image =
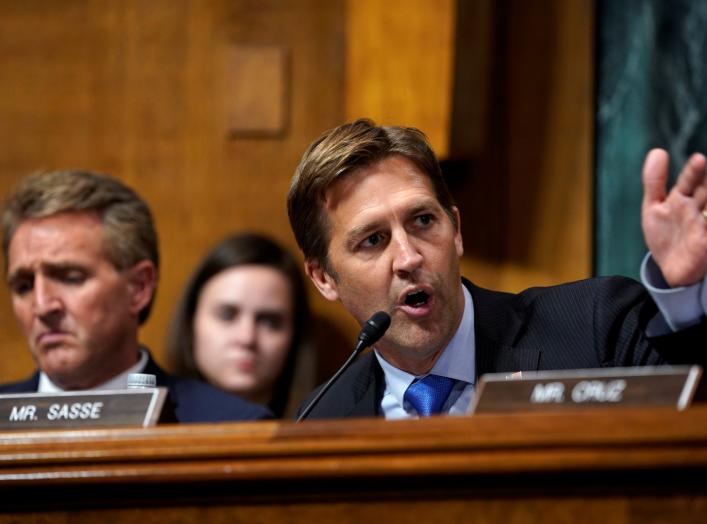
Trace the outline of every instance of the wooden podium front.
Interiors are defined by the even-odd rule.
[[[707,522],[707,407],[694,407],[682,413],[669,409],[601,410],[556,414],[478,415],[473,417],[391,422],[367,419],[301,423],[279,422],[169,426],[141,429],[18,432],[0,434],[0,522],[58,522],[205,523],[334,522],[375,524],[393,522],[469,522],[498,523],[543,522],[602,523]]]

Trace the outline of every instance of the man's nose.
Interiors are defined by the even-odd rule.
[[[36,276],[33,285],[33,308],[36,315],[41,317],[45,317],[61,311],[61,300],[55,285],[48,279],[42,276]]]
[[[393,260],[393,270],[395,274],[402,278],[407,278],[419,268],[422,264],[424,259],[420,251],[412,239],[405,232],[396,236],[393,241],[393,246],[395,250]]]

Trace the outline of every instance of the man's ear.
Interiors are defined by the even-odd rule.
[[[157,275],[157,271],[153,262],[149,260],[142,260],[127,270],[129,292],[130,310],[136,317],[148,305],[153,296],[156,287]]]
[[[463,245],[463,241],[461,231],[461,222],[459,210],[456,206],[452,206],[452,212],[456,221],[456,230],[454,240],[457,253],[458,257],[462,257],[464,252]]]
[[[305,260],[304,268],[306,273],[310,278],[316,287],[325,299],[332,301],[338,300],[339,296],[336,282],[321,265],[319,261],[313,260]]]

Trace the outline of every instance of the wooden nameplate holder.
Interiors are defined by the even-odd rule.
[[[696,366],[678,366],[636,367],[568,370],[487,374],[480,378],[470,413],[481,413],[559,411],[601,407],[673,406],[682,411],[692,402],[702,373],[702,367]]]
[[[38,393],[6,394],[0,395],[0,430],[31,429],[89,428],[124,426],[154,426],[160,417],[167,395],[167,388],[159,388],[52,393]]]

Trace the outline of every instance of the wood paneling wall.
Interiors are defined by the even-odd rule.
[[[495,286],[517,291],[530,285],[548,285],[591,276],[594,103],[593,85],[594,7],[591,1],[543,0],[537,3],[514,0],[505,3],[505,81],[503,85],[506,124],[505,128],[507,217],[504,239],[504,268]]]
[[[590,276],[591,271],[593,115],[593,1],[542,0],[538,2],[478,0],[391,2],[348,0],[347,117],[369,116],[382,123],[401,123],[424,129],[442,160],[449,160],[451,185],[461,211],[466,252],[462,264],[464,274],[481,285],[515,292],[533,285],[549,285]]]
[[[356,117],[423,128],[442,158],[458,169],[452,183],[462,214],[466,253],[462,264],[464,274],[482,285],[511,291],[590,275],[593,1],[423,0],[380,2],[371,0],[169,0],[106,2],[95,0],[0,0],[0,142],[0,192],[4,194],[20,177],[35,170],[79,167],[108,172],[125,180],[147,199],[156,216],[163,262],[154,313],[140,337],[162,361],[162,343],[172,307],[189,272],[205,250],[227,233],[248,228],[266,232],[295,250],[286,215],[285,196],[291,174],[307,144],[324,130]],[[268,70],[283,77],[281,104],[266,132],[240,132],[232,117],[241,114],[233,95],[234,74],[243,83],[233,58],[253,55],[276,56]],[[330,373],[344,358],[357,329],[342,307],[325,302],[311,288],[320,342],[320,377]],[[10,308],[5,288],[0,291],[0,340],[3,358],[0,380],[19,379],[33,368]],[[256,86],[264,78],[255,67],[252,81]]]
[[[346,116],[348,121],[365,116],[371,118],[380,125],[414,125],[426,133],[434,150],[443,157],[448,154],[453,73],[455,0],[394,0],[382,2],[378,0],[347,0]]]
[[[152,206],[160,236],[162,263],[159,289],[153,314],[140,336],[161,361],[164,333],[175,301],[191,269],[207,248],[232,231],[246,229],[263,230],[295,251],[286,214],[285,197],[292,173],[306,145],[318,134],[344,120],[344,3],[336,0],[170,0],[105,2],[98,0],[31,0],[20,2],[0,1],[0,143],[0,191],[2,195],[25,174],[37,170],[79,167],[111,173],[134,187]],[[227,91],[233,47],[276,46],[287,56],[286,122],[281,136],[245,138],[231,135],[231,92]],[[0,380],[20,378],[33,368],[13,318],[5,288],[0,296],[0,341],[3,358]]]

